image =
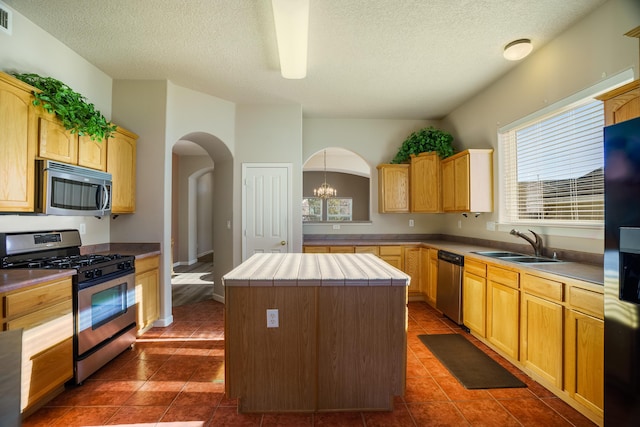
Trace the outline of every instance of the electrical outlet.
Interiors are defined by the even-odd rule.
[[[458,220],[458,224],[457,224],[459,229],[463,228],[462,227],[462,221],[460,220]]]
[[[414,221],[413,219],[409,219],[409,227],[414,227]]]
[[[492,221],[488,221],[487,223],[486,221],[486,229],[489,231],[495,231],[496,227],[496,223]]]
[[[341,228],[339,224],[333,224],[333,230],[339,230]]]
[[[279,316],[278,309],[268,309],[266,310],[267,318],[267,328],[278,328],[279,326]]]
[[[80,235],[82,235],[86,234],[86,224],[84,223],[80,223],[79,226],[79,231]]]

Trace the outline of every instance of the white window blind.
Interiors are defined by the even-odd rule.
[[[513,128],[499,134],[499,149],[502,157],[503,193],[504,201],[501,222],[546,225],[564,225],[599,226],[603,224],[604,214],[603,136],[604,116],[602,101],[587,99]]]

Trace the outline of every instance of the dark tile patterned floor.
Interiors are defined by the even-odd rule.
[[[416,336],[425,333],[463,333],[458,327],[440,315],[425,303],[413,302],[409,304],[407,383],[405,396],[395,398],[395,411],[297,414],[237,414],[237,401],[224,397],[224,334],[223,305],[212,300],[174,307],[174,323],[166,328],[152,328],[138,340],[133,350],[126,351],[79,386],[67,390],[24,421],[24,426],[99,426],[108,425],[201,427],[206,426],[506,426],[594,426],[589,420],[476,340],[471,340],[527,384],[528,388],[480,390],[467,390],[459,384],[420,341]]]

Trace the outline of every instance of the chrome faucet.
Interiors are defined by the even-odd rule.
[[[542,237],[537,234],[531,230],[527,230],[532,233],[535,238],[535,241],[531,239],[531,238],[515,229],[510,230],[510,235],[514,235],[522,238],[529,242],[533,248],[536,257],[541,256],[542,252],[542,248],[543,242]]]

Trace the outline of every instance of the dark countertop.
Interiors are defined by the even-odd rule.
[[[0,292],[6,292],[26,287],[47,281],[75,275],[75,270],[30,269],[0,269]],[[108,243],[106,244],[83,246],[80,248],[81,254],[102,253],[118,253],[124,255],[133,255],[137,259],[141,259],[147,257],[161,254],[159,243]]]
[[[493,246],[483,246],[482,244],[458,242],[440,239],[435,235],[433,239],[415,240],[403,235],[396,240],[392,238],[372,239],[366,239],[324,238],[305,239],[303,245],[308,246],[328,246],[373,245],[381,246],[386,245],[420,245],[450,251],[465,256],[473,257],[488,262],[522,270],[530,270],[533,274],[537,271],[588,282],[599,286],[603,286],[604,278],[603,265],[582,262],[568,261],[546,264],[528,264],[516,263],[488,257],[472,253],[478,251],[484,251],[500,249]],[[525,254],[531,251],[514,250]]]

